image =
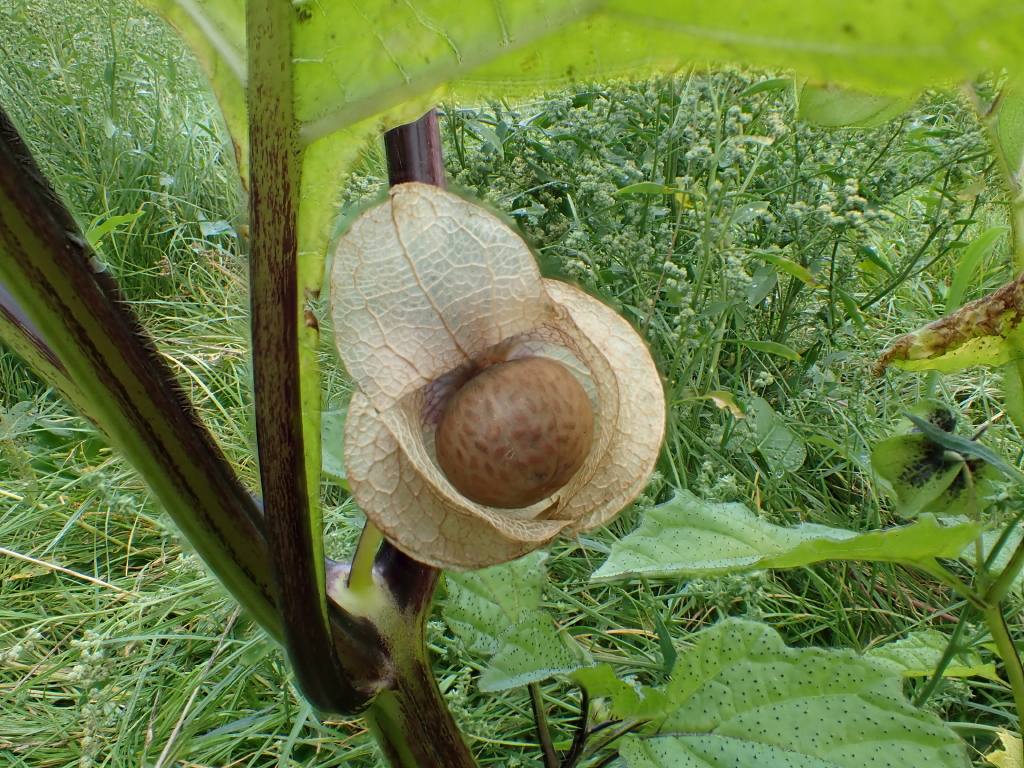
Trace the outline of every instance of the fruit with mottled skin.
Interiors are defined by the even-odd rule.
[[[546,498],[564,486],[582,466],[592,446],[594,415],[591,403],[580,382],[560,362],[544,357],[524,357],[489,366],[468,381],[447,403],[438,425],[435,444],[438,464],[454,487],[468,499],[487,506],[512,509],[526,507]]]

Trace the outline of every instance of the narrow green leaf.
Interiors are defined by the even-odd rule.
[[[886,561],[912,564],[932,561],[936,558],[955,558],[979,536],[984,526],[971,522],[943,528],[932,515],[924,515],[914,524],[859,534],[849,531],[808,523],[792,527],[777,526],[760,519],[740,503],[707,503],[687,491],[678,491],[669,502],[647,509],[639,529],[613,544],[609,558],[591,577],[592,581],[608,581],[640,577],[663,578],[691,577],[767,568],[795,568],[826,560]]]
[[[129,224],[135,221],[144,214],[144,210],[140,210],[135,213],[120,215],[97,217],[90,226],[85,234],[86,239],[90,246],[95,248],[101,239],[107,234],[116,230],[123,225]]]
[[[1009,563],[1011,558],[1024,537],[1024,528],[1018,523],[1007,535],[1003,545],[990,564],[990,573],[994,576],[1000,574]],[[987,531],[982,535],[983,548],[987,558],[1005,530],[1005,525],[1003,528]],[[1016,575],[1011,588],[1018,593],[1024,586],[1024,572],[1020,572]],[[973,550],[966,550],[963,557],[978,566]]]
[[[747,289],[747,301],[750,307],[754,307],[761,303],[771,292],[778,283],[778,270],[773,266],[766,265],[757,269],[752,276],[752,280]]]
[[[998,149],[1005,161],[1008,172],[1019,180],[1024,179],[1024,80],[1017,71],[1017,76],[1005,85],[998,109],[997,122]]]
[[[855,300],[846,292],[842,290],[836,290],[848,316],[863,333],[867,330],[863,317]]]
[[[730,225],[734,226],[746,223],[757,218],[768,210],[769,204],[766,200],[748,202],[739,206],[735,209],[730,220]]]
[[[794,86],[794,78],[789,77],[783,78],[775,78],[766,80],[749,87],[741,94],[739,98],[744,99],[757,94],[770,91],[781,90]]]
[[[990,228],[977,237],[958,260],[953,280],[946,298],[945,313],[947,315],[961,307],[966,290],[976,270],[1000,238],[1009,231],[1008,227],[998,226]]]
[[[733,340],[733,342],[754,350],[782,357],[789,360],[798,361],[802,359],[800,355],[793,349],[783,344],[777,342],[748,340],[737,340]]]
[[[910,632],[906,637],[886,644],[874,647],[864,655],[869,658],[891,664],[905,677],[921,677],[933,674],[949,643],[949,636],[933,629]],[[944,677],[966,677],[979,676],[994,680],[998,679],[994,664],[984,662],[976,651],[967,651],[956,655],[943,672]]]
[[[1002,369],[1002,389],[1004,400],[1003,408],[1020,434],[1024,434],[1024,361],[1016,360],[1005,364]]]
[[[349,490],[344,464],[344,432],[348,409],[347,402],[343,408],[322,412],[321,417],[322,472],[344,488]]]
[[[671,194],[678,191],[676,188],[653,182],[641,182],[621,188],[615,191],[615,195],[635,194],[654,195],[660,195]]]
[[[791,260],[770,252],[762,251],[756,251],[755,255],[777,267],[777,269],[781,270],[800,280],[812,288],[820,288],[822,285],[807,268]]]
[[[485,144],[490,146],[492,151],[496,152],[499,160],[504,158],[504,150],[502,141],[491,127],[481,122],[473,120],[466,121],[466,124]]]
[[[896,274],[889,261],[873,246],[869,245],[860,245],[860,252],[868,261],[877,266],[892,276]]]

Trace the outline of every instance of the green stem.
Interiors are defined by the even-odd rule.
[[[383,534],[368,520],[365,524],[352,559],[351,568],[348,579],[348,589],[352,592],[358,594],[365,594],[374,587],[372,578],[374,561],[383,539]]]
[[[1016,548],[1007,564],[984,594],[984,600],[987,605],[995,605],[1002,602],[1008,593],[1017,577],[1024,566],[1024,538]]]
[[[373,608],[373,621],[380,631],[392,666],[391,687],[376,697],[364,715],[391,768],[478,768],[476,763],[437,685],[429,659],[425,639],[425,629],[440,571],[413,561],[385,541],[378,554],[374,574],[374,589],[381,598]]]
[[[528,685],[531,700],[531,704],[537,729],[537,735],[544,761],[545,768],[559,768],[559,760],[554,747],[545,711],[542,692],[538,683],[534,682]]]
[[[313,706],[324,712],[343,714],[359,712],[369,703],[372,688],[365,683],[380,673],[357,659],[366,652],[347,631],[333,632],[328,617],[321,521],[318,502],[319,460],[311,471],[306,458],[298,337],[301,326],[297,263],[300,172],[294,106],[291,50],[293,9],[288,0],[250,0],[246,5],[248,49],[248,95],[250,160],[249,197],[251,236],[250,283],[254,399],[260,472],[269,547],[286,647],[300,689]]]
[[[1024,193],[1020,179],[1017,175],[1018,170],[1010,166],[1006,149],[1003,145],[999,131],[999,118],[1002,106],[1011,88],[1015,85],[1021,87],[1024,83],[1020,81],[1005,85],[992,104],[986,108],[972,84],[967,86],[967,94],[974,106],[985,129],[989,144],[996,161],[1002,186],[1010,205],[1009,214],[1013,246],[1012,261],[1015,275],[1024,273]]]
[[[408,661],[402,665],[401,675],[396,680],[397,688],[379,694],[365,713],[365,718],[385,757],[390,768],[479,768],[465,743],[438,688],[429,665]]]
[[[983,614],[992,637],[1003,662],[1013,695],[1018,716],[1018,730],[1020,730],[1020,724],[1024,719],[1024,669],[1006,624],[1001,604],[995,604],[990,608],[986,609]]]
[[[913,703],[917,707],[922,707],[932,696],[942,679],[944,671],[960,649],[961,639],[963,635],[968,621],[975,609],[973,605],[966,603],[960,613],[959,620],[935,669],[927,683],[916,696]]]
[[[33,370],[49,383],[59,389],[64,398],[99,430],[103,431],[98,419],[91,413],[91,407],[84,392],[70,377],[66,368],[43,338],[41,333],[27,317],[1,281],[0,284],[0,340],[19,355]]]

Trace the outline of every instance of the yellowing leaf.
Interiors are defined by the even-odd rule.
[[[1024,274],[986,297],[970,302],[957,311],[904,336],[882,354],[872,373],[881,376],[890,363],[907,370],[926,370],[954,371],[975,365],[1000,365],[1014,359],[1024,358],[1024,338],[1018,325],[1024,317]]]
[[[986,757],[987,762],[1000,768],[1024,768],[1024,742],[1016,736],[1005,730],[1000,730],[998,735],[1004,749],[989,753]]]
[[[714,391],[700,399],[711,399],[719,409],[728,409],[732,416],[737,419],[744,419],[746,416],[735,401],[735,397],[732,393],[724,391]]]

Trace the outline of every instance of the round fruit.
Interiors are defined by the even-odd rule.
[[[436,434],[436,458],[442,470],[458,491],[476,503],[501,508],[523,508],[546,498],[566,484],[581,467],[591,448],[595,416],[588,396],[578,380],[560,362],[544,357],[525,357],[486,367],[451,397],[441,417]]]

